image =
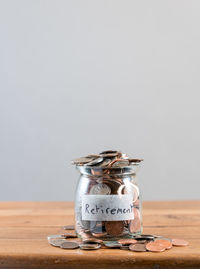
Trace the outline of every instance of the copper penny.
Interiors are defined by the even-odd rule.
[[[105,232],[101,232],[103,233],[92,233],[93,236],[97,238],[101,238],[106,236],[108,234]]]
[[[152,252],[162,252],[166,249],[165,248],[164,246],[159,244],[159,243],[154,242],[150,242],[146,244],[146,249]]]
[[[99,239],[93,238],[89,238],[87,239],[83,239],[83,243],[88,243],[86,244],[92,243],[90,244],[95,243],[99,244],[103,243],[103,241]]]
[[[175,246],[186,246],[190,243],[189,242],[183,239],[172,239],[172,245]]]
[[[122,239],[118,240],[118,243],[123,244],[133,244],[137,243],[137,240],[131,238],[129,239]]]
[[[129,250],[139,252],[146,252],[146,249],[145,244],[141,244],[137,243],[138,244],[132,244],[129,246]]]
[[[172,244],[169,240],[165,239],[167,240],[163,239],[158,239],[155,241],[154,242],[163,246],[164,247],[166,248],[164,249],[171,249],[172,248]]]
[[[107,221],[105,224],[106,231],[109,235],[116,236],[120,235],[122,234],[124,229],[124,225],[123,221]]]
[[[77,235],[72,233],[67,233],[63,234],[65,238],[77,238]]]
[[[141,227],[140,214],[138,209],[134,208],[134,219],[132,220],[131,221],[129,225],[129,229],[130,233],[134,233],[140,230]]]

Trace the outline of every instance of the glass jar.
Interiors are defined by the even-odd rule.
[[[141,197],[136,178],[136,173],[140,164],[136,163],[126,167],[120,168],[113,167],[109,168],[77,166],[78,171],[80,172],[80,176],[76,192],[75,207],[76,234],[83,240],[93,238],[97,238],[106,241],[114,241],[123,238],[131,238],[142,233],[142,218]]]

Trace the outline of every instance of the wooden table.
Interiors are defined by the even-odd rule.
[[[151,268],[155,269],[166,268],[200,268],[200,201],[164,201],[162,202],[144,202],[143,207],[144,233],[159,234],[171,238],[183,238],[189,241],[190,245],[186,247],[176,247],[162,253],[153,253],[149,252],[143,253],[138,253],[124,250],[114,249],[102,249],[94,251],[84,251],[79,249],[71,250],[65,250],[49,245],[46,239],[47,235],[63,233],[62,225],[73,224],[73,202],[0,202],[0,268],[41,268],[43,269],[48,268],[52,269],[57,268],[79,269],[84,268],[90,269],[117,268],[142,268]]]

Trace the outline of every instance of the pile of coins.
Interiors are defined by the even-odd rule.
[[[72,162],[82,174],[81,180],[77,189],[76,202],[76,230],[79,236],[80,237],[85,240],[92,237],[99,238],[104,240],[115,239],[122,237],[141,233],[142,224],[140,208],[139,189],[136,180],[136,170],[143,159],[136,159],[130,158],[125,154],[119,151],[111,150],[107,150],[97,154],[93,154],[73,160]],[[124,195],[131,195],[131,202],[126,203],[129,205],[132,204],[131,212],[133,212],[134,218],[127,219],[123,219],[112,221],[112,219],[103,220],[99,219],[89,220],[83,218],[82,209],[83,208],[82,201],[83,195],[88,195],[88,197],[92,195],[101,196],[99,195],[110,196],[120,196],[122,200]],[[109,207],[109,202],[107,204]]]
[[[104,172],[106,173],[106,168],[123,168],[128,166],[131,165],[139,163],[144,160],[140,159],[136,159],[130,158],[125,154],[119,151],[111,150],[107,150],[97,154],[92,154],[72,160],[72,164],[80,166],[82,166],[94,168],[105,168]]]
[[[153,235],[143,234],[139,236],[135,236],[134,238],[124,239],[119,239],[121,240],[111,242],[93,238],[94,239],[86,239],[81,241],[80,239],[73,239],[67,240],[70,238],[76,238],[75,233],[65,233],[61,235],[51,235],[47,237],[48,241],[52,246],[59,247],[63,249],[74,249],[79,248],[83,250],[96,250],[102,248],[117,248],[123,250],[127,250],[137,252],[162,252],[170,249],[174,246],[179,246],[177,247],[186,246],[189,244],[186,240],[180,239],[173,239],[165,238],[161,236],[157,235]],[[66,226],[65,229],[69,230],[73,226]]]

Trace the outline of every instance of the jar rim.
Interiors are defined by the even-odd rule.
[[[122,175],[127,175],[136,174],[137,173],[140,166],[140,164],[139,163],[135,163],[128,166],[122,167],[124,168],[116,167],[104,167],[81,165],[76,165],[76,169],[83,175],[98,176],[102,176],[106,175],[108,176]]]

